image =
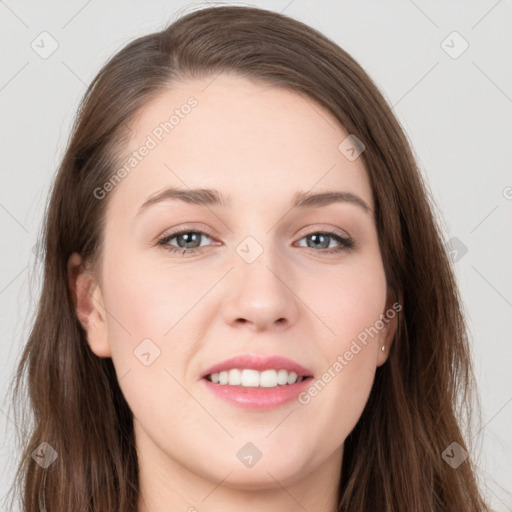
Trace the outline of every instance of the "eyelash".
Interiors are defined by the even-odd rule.
[[[169,245],[169,241],[183,234],[194,234],[205,235],[210,238],[213,238],[212,234],[205,231],[186,228],[179,231],[174,232],[159,239],[157,245],[161,246],[166,250],[172,253],[181,253],[182,255],[195,253],[200,251],[204,247],[190,248],[179,248]],[[308,248],[316,252],[331,254],[343,252],[348,252],[355,248],[355,243],[351,238],[342,236],[335,232],[329,231],[315,231],[303,236],[300,240],[316,234],[324,235],[330,237],[342,245],[340,247],[333,249],[323,249],[318,251],[313,248]]]

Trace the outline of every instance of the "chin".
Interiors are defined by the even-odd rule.
[[[209,472],[213,470],[216,474],[209,476],[215,481],[221,481],[226,478],[223,484],[227,487],[241,489],[250,489],[259,490],[276,487],[278,481],[281,485],[289,484],[299,479],[307,474],[311,460],[304,452],[300,453],[297,449],[292,449],[297,443],[288,445],[290,449],[286,451],[266,448],[260,443],[261,450],[256,447],[256,443],[236,443],[242,445],[230,457],[224,452],[213,459],[216,463],[210,464],[205,469]]]

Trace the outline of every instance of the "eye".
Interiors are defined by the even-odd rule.
[[[201,241],[205,238],[212,240],[211,235],[205,231],[197,230],[190,230],[188,227],[181,230],[167,235],[158,240],[158,245],[163,247],[171,253],[179,253],[183,255],[198,252],[205,245],[201,245]],[[350,238],[334,232],[317,231],[309,234],[298,241],[300,247],[307,247],[311,249],[320,249],[316,252],[332,254],[344,251],[349,251],[355,247],[355,242]],[[306,245],[300,244],[303,240],[306,241]]]
[[[355,245],[354,241],[350,238],[339,234],[335,232],[325,232],[322,231],[309,234],[298,241],[306,240],[306,247],[315,249],[316,248],[322,250],[316,252],[332,253],[336,253],[353,249]],[[335,243],[333,247],[331,241]],[[336,248],[336,243],[339,244]],[[299,245],[303,247],[305,245]]]
[[[167,250],[173,253],[179,253],[183,254],[197,252],[201,246],[200,244],[203,237],[211,239],[210,235],[203,231],[194,231],[187,229],[183,229],[183,230],[169,234],[158,240],[158,245],[162,246]],[[170,245],[174,239],[177,246]]]

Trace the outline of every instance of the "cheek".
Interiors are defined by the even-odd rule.
[[[311,308],[324,322],[328,328],[324,337],[319,339],[320,343],[325,343],[326,353],[331,354],[338,350],[343,350],[350,341],[368,328],[375,325],[384,311],[386,300],[386,281],[383,268],[380,262],[373,265],[352,267],[331,272],[322,279],[324,285],[313,287],[313,283],[306,283],[314,293],[309,293]]]
[[[135,345],[145,338],[150,338],[160,345],[170,336],[169,331],[182,329],[182,324],[175,328],[199,302],[201,298],[218,278],[217,274],[213,275],[209,281],[207,276],[203,273],[183,271],[177,268],[168,268],[164,265],[152,265],[141,258],[131,258],[126,254],[122,259],[117,258],[115,264],[109,264],[105,260],[105,268],[109,268],[105,289],[105,303],[108,310],[112,311],[112,320],[109,324],[111,339],[115,344],[117,340],[125,340],[128,336],[131,344]]]
[[[326,280],[328,284],[310,297],[312,301],[311,306],[329,329],[321,329],[324,335],[317,338],[316,350],[322,355],[323,371],[312,383],[300,400],[310,418],[315,418],[314,424],[327,426],[328,435],[332,436],[333,445],[341,443],[355,426],[364,408],[372,387],[376,368],[376,363],[384,331],[375,327],[384,312],[386,300],[386,282],[382,265],[377,264],[335,273]]]
[[[190,273],[167,269],[163,265],[155,266],[126,251],[118,251],[124,256],[113,259],[105,255],[105,275],[104,297],[108,320],[108,334],[117,375],[124,395],[139,421],[148,413],[162,415],[161,419],[171,429],[180,427],[174,424],[177,419],[169,414],[173,409],[163,405],[166,399],[181,400],[186,398],[180,385],[194,344],[181,342],[189,339],[190,323],[194,317],[194,307],[212,284],[206,285],[204,278],[191,279]],[[191,405],[182,402],[180,410],[185,414],[185,409]]]

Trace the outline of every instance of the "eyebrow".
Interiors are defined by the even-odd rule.
[[[166,201],[181,201],[186,203],[207,206],[225,206],[230,207],[232,198],[223,196],[219,191],[212,189],[205,189],[201,188],[193,189],[181,189],[173,187],[169,187],[150,197],[141,205],[136,215],[138,215],[153,205]],[[314,193],[304,192],[296,192],[293,197],[291,204],[291,208],[306,208],[306,209],[323,207],[336,203],[347,203],[355,205],[362,209],[367,213],[371,212],[370,206],[362,199],[353,193],[341,191],[331,191],[327,192]]]

